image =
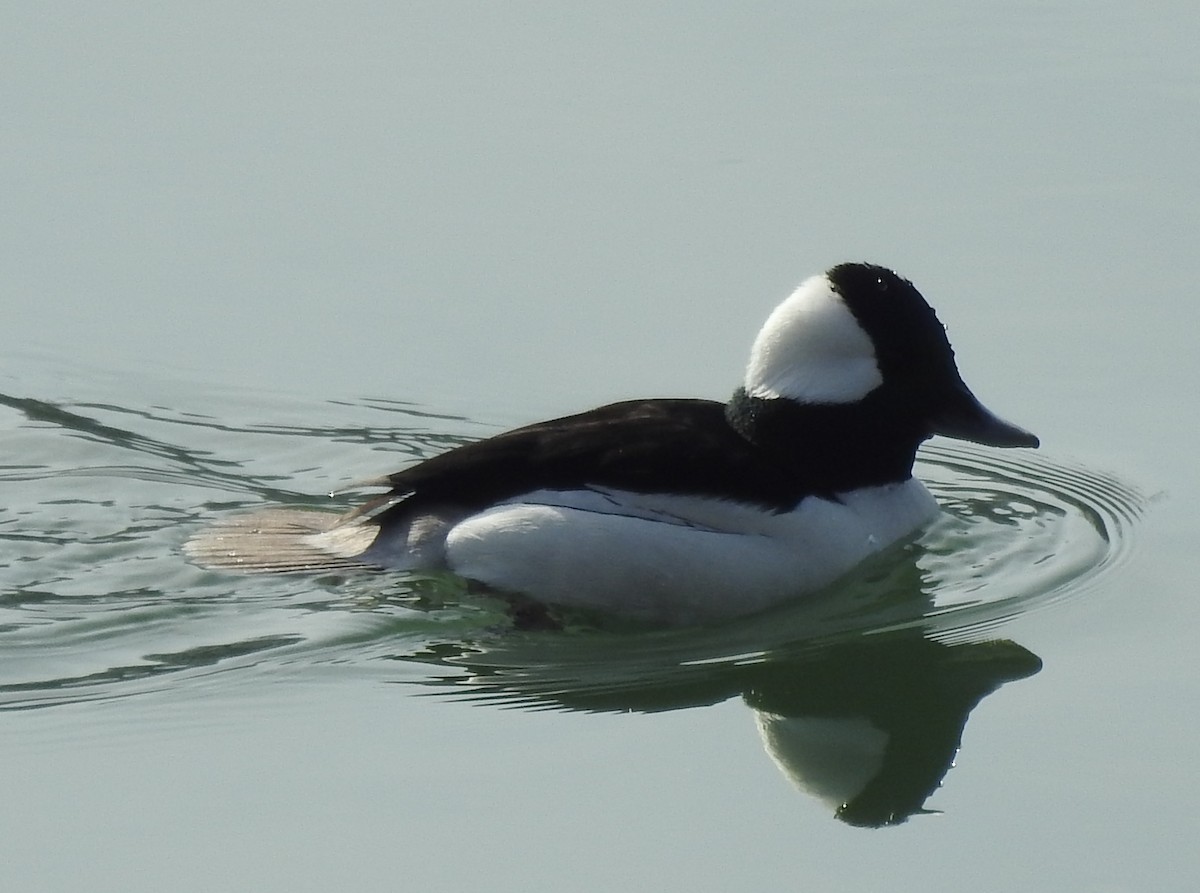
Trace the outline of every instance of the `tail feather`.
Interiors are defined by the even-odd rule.
[[[234,570],[250,573],[279,573],[362,567],[370,566],[360,558],[378,534],[378,527],[373,523],[347,519],[344,515],[324,511],[284,508],[271,508],[223,521],[194,535],[183,547],[186,555],[198,565],[212,569]]]

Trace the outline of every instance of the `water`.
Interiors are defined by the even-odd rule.
[[[444,648],[483,647],[489,659],[501,658],[525,672],[534,665],[607,677],[621,674],[651,689],[700,662],[708,667],[859,639],[885,631],[915,629],[939,639],[967,638],[999,621],[1084,589],[1125,554],[1145,498],[1115,477],[1020,454],[938,444],[924,449],[919,469],[946,511],[917,541],[864,566],[832,591],[760,617],[710,630],[617,634],[598,617],[574,622],[601,626],[591,635],[520,634],[503,603],[469,592],[455,577],[360,573],[271,578],[243,577],[187,567],[180,554],[180,541],[220,513],[270,502],[347,509],[354,497],[303,493],[291,488],[306,477],[330,491],[352,482],[328,477],[347,460],[394,469],[463,442],[485,426],[384,401],[299,404],[293,409],[316,427],[243,420],[213,416],[161,406],[123,407],[96,402],[55,404],[28,397],[0,394],[0,402],[18,416],[5,438],[8,455],[39,457],[42,462],[3,468],[0,479],[13,492],[0,533],[14,548],[3,579],[1,707],[14,709],[120,697],[185,685],[187,678],[241,670],[273,673],[279,664],[373,661],[381,655],[411,660],[418,653],[445,664]],[[262,475],[254,470],[266,455],[286,463],[284,474]],[[222,401],[194,387],[191,397],[198,407]],[[262,401],[258,413],[279,415],[278,403]],[[257,459],[227,459],[230,449]]]
[[[764,745],[788,779],[822,799],[849,825],[897,824],[920,812],[950,766],[971,707],[998,686],[1039,671],[1040,658],[994,631],[1005,620],[1082,592],[1123,561],[1146,500],[1118,478],[1054,459],[941,443],[924,448],[918,468],[945,511],[916,541],[873,560],[826,592],[759,616],[711,628],[663,630],[633,628],[596,617],[568,617],[564,631],[522,631],[504,603],[469,590],[454,577],[363,572],[317,576],[244,577],[189,568],[180,555],[181,540],[220,513],[271,502],[349,507],[349,497],[302,493],[293,487],[302,479],[334,491],[353,480],[333,478],[331,469],[375,461],[381,470],[413,462],[488,431],[486,426],[393,401],[316,401],[281,407],[278,397],[208,393],[195,384],[176,397],[198,407],[222,405],[225,417],[159,405],[128,407],[87,400],[57,404],[12,393],[0,398],[15,417],[6,437],[7,453],[41,460],[3,469],[0,479],[14,494],[0,528],[15,557],[4,568],[0,624],[0,710],[18,711],[150,696],[186,697],[190,689],[245,691],[288,676],[319,684],[331,666],[463,703],[586,712],[657,713],[743,698],[754,707]],[[847,720],[908,741],[883,765],[874,745],[849,770],[812,753],[810,724]],[[847,742],[825,730],[819,750],[842,752]],[[259,421],[253,415],[304,417],[309,425]],[[268,476],[256,470],[268,455],[283,471]],[[413,700],[413,711],[438,708]]]
[[[167,9],[13,6],[0,13],[6,130],[0,248],[0,752],[5,764],[0,883],[17,890],[395,889],[737,889],[767,885],[843,889],[1195,889],[1194,634],[1196,380],[1190,258],[1197,229],[1195,11],[1185,3],[1142,8],[1064,2],[995,10],[868,3],[818,10],[788,4],[445,7],[418,3]],[[929,443],[918,465],[945,512],[920,538],[815,598],[716,629],[614,629],[581,616],[560,633],[514,629],[505,607],[446,578],[370,574],[245,578],[200,570],[181,557],[183,539],[206,520],[265,504],[346,506],[345,486],[507,427],[629,396],[727,396],[764,315],[804,276],[849,257],[887,263],[915,280],[948,325],[965,379],[987,405],[1043,438],[1037,453]]]

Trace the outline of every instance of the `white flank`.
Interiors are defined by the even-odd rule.
[[[538,491],[481,512],[453,525],[445,542],[445,558],[450,571],[501,590],[525,593],[544,602],[602,609],[661,623],[682,624],[719,620],[754,612],[832,582],[867,557],[913,532],[937,514],[936,502],[917,480],[843,493],[837,502],[809,496],[790,512],[774,513],[752,506],[709,498],[642,494],[616,490]]]

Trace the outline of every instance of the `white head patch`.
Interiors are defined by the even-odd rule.
[[[765,398],[786,398],[809,403],[849,403],[860,399],[882,383],[873,344],[824,274],[806,280],[772,312],[754,342],[744,384],[749,396]]]

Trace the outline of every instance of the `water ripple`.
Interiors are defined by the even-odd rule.
[[[922,451],[918,471],[944,507],[942,515],[919,539],[865,564],[830,590],[764,614],[718,627],[675,631],[613,630],[586,618],[571,618],[562,635],[514,630],[502,605],[443,578],[411,579],[398,574],[250,579],[206,572],[187,565],[178,550],[183,537],[211,507],[322,500],[299,491],[344,469],[354,478],[400,466],[480,434],[476,422],[426,413],[394,400],[286,405],[283,417],[321,419],[317,427],[254,421],[282,417],[275,401],[251,406],[224,398],[213,417],[241,416],[246,421],[218,423],[201,413],[115,406],[103,400],[62,404],[0,395],[24,420],[1,433],[8,455],[37,459],[0,467],[0,536],[7,548],[0,560],[0,709],[133,694],[208,678],[220,666],[224,685],[268,668],[315,671],[334,664],[390,674],[404,666],[425,665],[410,681],[429,681],[468,697],[556,707],[605,692],[617,702],[636,691],[653,703],[668,703],[667,690],[724,691],[726,676],[739,667],[797,659],[814,651],[905,631],[947,642],[983,638],[1010,618],[1078,596],[1127,558],[1147,499],[1117,477],[1041,454],[936,443]],[[203,393],[187,395],[184,405],[212,403]]]
[[[914,542],[873,559],[823,593],[735,623],[704,629],[654,631],[615,636],[593,631],[561,636],[511,633],[479,636],[468,642],[443,640],[418,650],[391,654],[397,660],[442,666],[450,671],[426,681],[440,695],[531,709],[656,710],[709,702],[741,692],[747,668],[770,666],[784,673],[808,672],[831,651],[843,655],[848,648],[869,664],[882,643],[917,636],[948,644],[986,642],[1005,621],[1082,594],[1129,557],[1135,525],[1145,510],[1146,498],[1117,477],[1051,458],[970,446],[937,444],[923,451],[918,471],[944,507],[943,515]]]
[[[919,539],[920,565],[928,581],[933,604],[925,619],[929,629],[946,634],[974,632],[1020,614],[1087,591],[1096,580],[1125,561],[1131,552],[1135,527],[1145,511],[1147,499],[1136,489],[1115,476],[1037,454],[990,451],[964,445],[939,443],[924,450],[918,470],[943,507],[943,516]]]

